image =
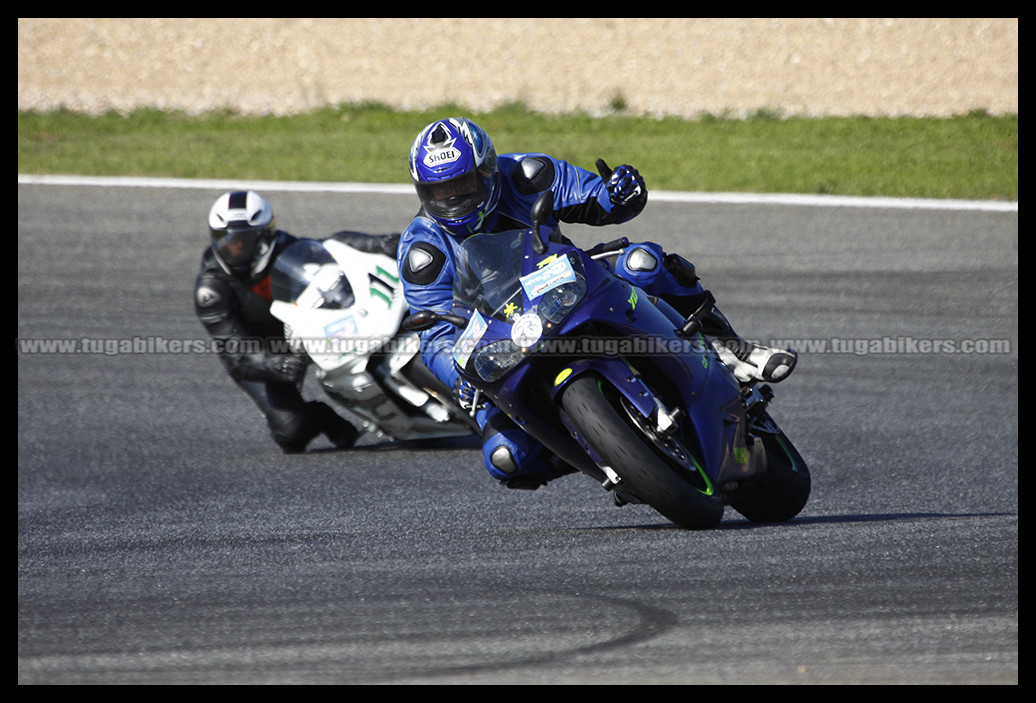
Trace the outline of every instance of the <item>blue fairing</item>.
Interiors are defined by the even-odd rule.
[[[744,419],[737,383],[700,334],[686,339],[675,332],[683,320],[670,306],[645,294],[575,247],[548,241],[546,253],[535,253],[530,232],[492,234],[493,240],[471,238],[465,242],[454,285],[455,312],[473,320],[458,341],[454,361],[459,371],[532,435],[573,464],[585,463],[586,458],[558,418],[559,394],[573,378],[592,372],[615,388],[647,419],[656,411],[656,397],[667,409],[683,408],[686,414],[684,441],[714,480],[732,459],[729,450]],[[568,298],[576,298],[568,309],[561,309]],[[569,294],[559,304],[557,290]]]

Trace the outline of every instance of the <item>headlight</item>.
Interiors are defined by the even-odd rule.
[[[500,378],[508,371],[521,361],[523,354],[520,347],[510,340],[503,340],[484,346],[473,353],[472,362],[477,373],[484,381],[491,382]]]
[[[581,276],[577,276],[576,280],[555,287],[544,293],[537,305],[537,311],[543,319],[554,324],[560,323],[569,313],[574,306],[582,299],[586,292],[586,280]]]

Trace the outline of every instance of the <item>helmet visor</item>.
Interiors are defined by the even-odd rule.
[[[213,230],[213,246],[218,257],[228,266],[235,269],[250,266],[252,262],[261,257],[266,253],[270,245],[271,235],[269,228],[258,228],[249,226],[237,227],[232,223],[224,230]]]
[[[474,212],[487,198],[486,180],[475,170],[444,181],[427,182],[417,182],[415,186],[423,205],[433,216],[445,219],[456,219]]]

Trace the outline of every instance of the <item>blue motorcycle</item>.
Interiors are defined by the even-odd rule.
[[[462,328],[452,353],[461,376],[549,450],[614,493],[616,504],[645,503],[683,529],[708,529],[720,523],[726,504],[753,522],[780,522],[795,518],[808,500],[812,482],[806,462],[767,412],[773,393],[768,385],[741,385],[721,362],[694,317],[685,319],[670,306],[616,276],[605,260],[629,244],[625,238],[584,251],[571,244],[556,227],[546,226],[554,204],[548,191],[532,206],[532,229],[469,236],[460,246],[452,315],[418,310],[403,323],[405,328],[418,331],[444,320]]]

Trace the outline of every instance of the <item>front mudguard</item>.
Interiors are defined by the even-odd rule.
[[[603,357],[576,361],[568,365],[555,376],[552,387],[552,398],[556,406],[560,407],[560,394],[571,381],[584,374],[592,372],[601,376],[627,398],[630,402],[645,418],[649,418],[655,410],[654,396],[646,385],[624,360],[617,358]]]

